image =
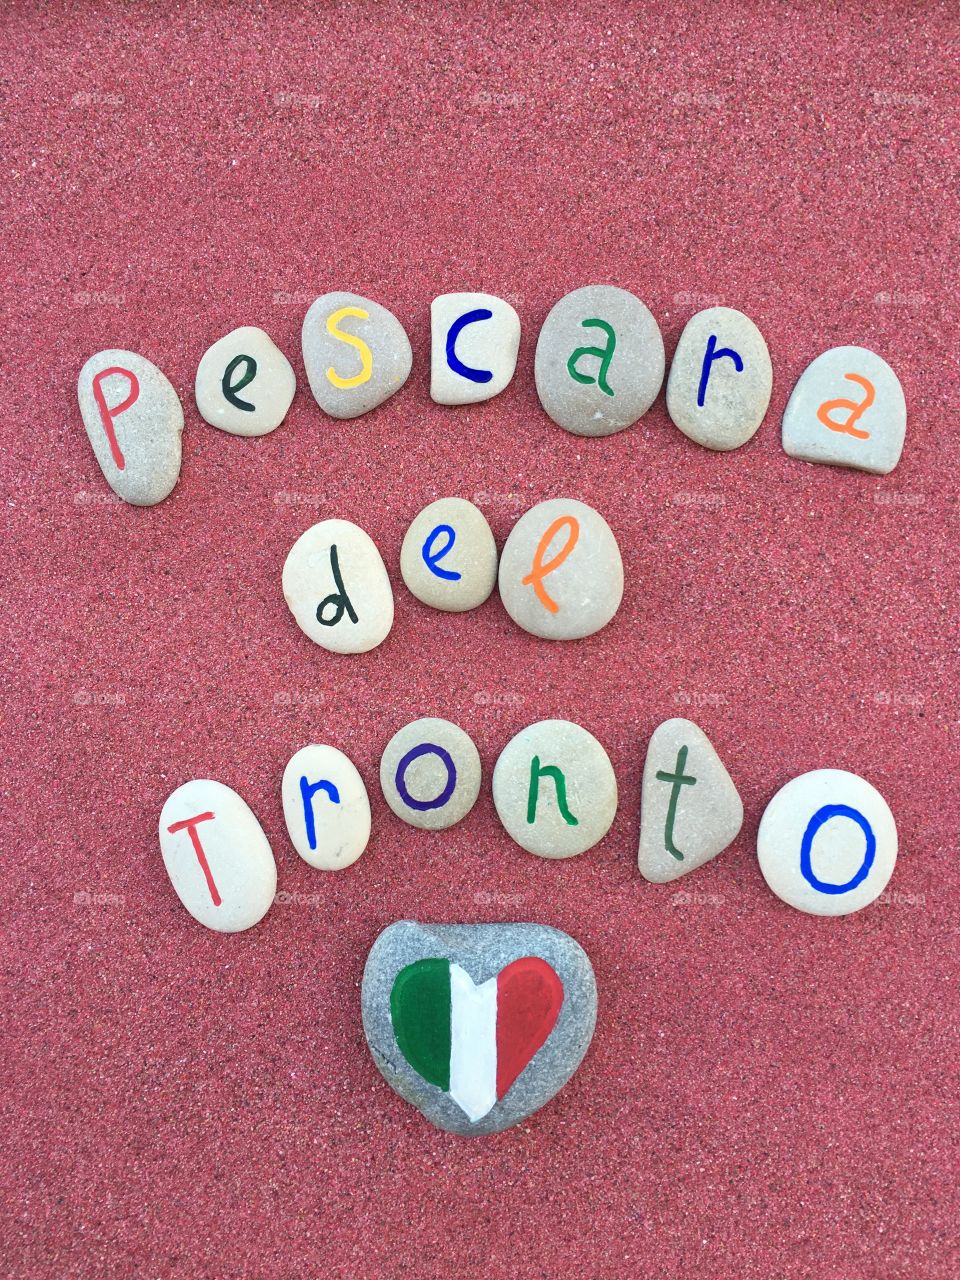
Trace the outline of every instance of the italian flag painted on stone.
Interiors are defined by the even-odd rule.
[[[563,986],[555,970],[542,958],[530,956],[509,963],[498,975],[476,986],[464,968],[444,958],[423,959],[405,967],[396,977],[390,996],[391,1017],[396,1041],[405,1059],[424,1079],[449,1094],[473,1123],[481,1120],[508,1091],[552,1031],[563,1003]]]

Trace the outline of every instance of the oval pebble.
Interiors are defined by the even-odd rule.
[[[389,398],[404,385],[412,369],[412,349],[406,332],[395,316],[383,306],[359,295],[338,291],[323,295],[312,304],[305,317],[302,330],[302,353],[311,391],[323,411],[336,419],[350,419],[371,411]]]
[[[662,385],[665,366],[664,346],[660,329],[648,308],[629,291],[606,285],[591,285],[573,291],[558,301],[548,315],[539,334],[535,357],[535,382],[542,407],[556,424],[577,435],[599,437],[621,431],[639,419],[651,406]]]
[[[452,612],[463,612],[477,607],[488,599],[497,580],[497,548],[491,529],[482,512],[466,499],[452,497],[438,500],[419,513],[409,527],[403,541],[400,560],[401,573],[406,586],[418,600],[436,609]]]
[[[175,487],[180,473],[184,417],[181,404],[173,385],[159,369],[143,356],[121,349],[106,349],[88,358],[78,377],[78,400],[81,416],[97,461],[111,489],[126,502],[139,506],[154,505],[166,498]]]
[[[794,778],[775,794],[762,816],[757,837],[757,851],[760,868],[769,888],[782,900],[801,911],[816,915],[837,916],[853,913],[872,903],[885,890],[896,864],[898,841],[895,819],[882,795],[862,777],[843,770],[819,769]]]
[[[212,345],[201,358],[195,378],[195,396],[198,410],[206,422],[228,433],[245,437],[262,436],[275,430],[284,419],[295,395],[296,379],[291,364],[265,331],[252,325],[235,329]]]
[[[167,798],[159,819],[159,838],[164,864],[178,898],[197,921],[214,931],[230,933],[244,930],[258,923],[270,908],[276,893],[277,875],[273,852],[258,820],[244,800],[229,787],[215,780],[199,779],[184,783]]]
[[[725,307],[711,307],[693,316],[682,331],[671,365],[666,394],[668,414],[681,432],[694,442],[717,451],[728,451],[744,445],[756,433],[767,411],[773,386],[773,370],[767,345],[757,325],[741,311]]]
[[[589,850],[609,832],[618,807],[618,789],[615,773],[606,751],[594,736],[579,725],[565,720],[545,720],[524,728],[507,744],[497,761],[493,775],[493,799],[500,821],[513,840],[527,851],[545,858],[568,858]]]
[[[329,651],[340,653],[361,653],[373,649],[385,639],[392,627],[394,615],[393,593],[385,565],[374,542],[364,530],[347,520],[331,519],[317,523],[301,535],[288,554],[283,568],[282,583],[284,597],[298,625],[312,640]]]
[[[785,409],[782,427],[782,446],[788,455],[803,460],[859,469],[883,476],[893,471],[900,459],[905,439],[907,410],[902,386],[892,368],[877,354],[863,347],[845,346],[825,351],[808,366],[796,384]]]
[[[380,781],[384,796],[393,813],[411,826],[431,830],[446,829],[461,821],[472,809],[478,797],[481,783],[481,763],[477,748],[467,733],[458,726],[444,719],[428,717],[407,724],[395,734],[385,748],[380,765]]]
[[[287,830],[296,851],[310,866],[325,870],[338,870],[350,866],[362,855],[368,843],[371,829],[371,814],[368,796],[362,777],[350,759],[335,747],[323,744],[311,744],[297,751],[286,766],[281,783],[281,798]]]
[[[597,632],[614,617],[622,599],[624,585],[623,564],[615,536],[602,516],[584,503],[571,499],[551,499],[534,506],[520,518],[510,533],[501,556],[498,579],[501,600],[512,619],[527,632],[541,638],[564,640],[581,638]]]
[[[483,293],[460,292],[440,295],[431,303],[431,398],[437,403],[447,405],[471,404],[487,400],[499,394],[512,380],[516,366],[521,330],[519,315],[511,305],[498,297]]]

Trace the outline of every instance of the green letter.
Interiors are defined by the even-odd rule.
[[[613,396],[614,394],[607,381],[607,375],[616,345],[616,335],[611,325],[602,319],[592,318],[581,321],[584,328],[594,327],[603,330],[607,337],[607,342],[604,348],[594,347],[583,347],[576,349],[569,359],[567,365],[568,372],[577,381],[586,385],[596,383],[605,394]],[[586,355],[596,356],[600,361],[600,371],[596,378],[578,372],[576,365],[580,358]]]
[[[673,832],[677,805],[680,789],[683,785],[693,785],[698,781],[694,777],[684,775],[683,771],[685,767],[688,753],[687,745],[679,749],[676,767],[676,773],[672,774],[662,771],[656,772],[656,779],[672,783],[672,790],[667,813],[664,839],[666,850],[675,858],[682,861],[684,857],[683,853],[676,848],[673,838]]]
[[[539,781],[541,776],[548,776],[553,779],[556,790],[558,808],[566,823],[572,826],[578,825],[578,820],[569,810],[566,803],[565,777],[562,771],[556,766],[541,767],[539,756],[534,756],[531,765],[531,775],[527,814],[527,823],[531,824],[535,822],[539,790]]]

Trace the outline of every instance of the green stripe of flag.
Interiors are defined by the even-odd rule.
[[[418,961],[406,967],[397,975],[390,996],[391,1018],[397,1042],[404,1057],[422,1077],[442,1090],[448,1091],[450,1086],[451,1039],[451,1008],[450,965],[447,959],[432,958]]]

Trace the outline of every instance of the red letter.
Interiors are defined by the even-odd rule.
[[[121,471],[125,468],[125,461],[114,432],[113,419],[133,405],[139,397],[139,381],[133,372],[119,367],[111,367],[96,374],[92,381],[92,390],[109,443],[114,462]],[[114,374],[122,375],[128,379],[130,384],[130,391],[126,399],[112,409],[107,404],[101,385],[104,379]]]
[[[222,901],[214,881],[203,849],[196,831],[196,825],[204,821],[211,820],[215,817],[214,812],[206,812],[192,818],[178,822],[168,827],[169,833],[175,833],[185,829],[189,830],[190,837],[200,865],[206,879],[207,884],[214,906],[220,906]]]

